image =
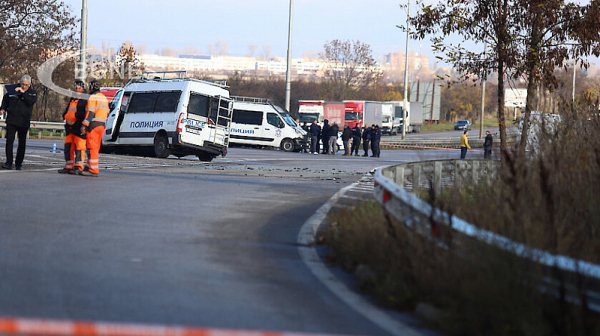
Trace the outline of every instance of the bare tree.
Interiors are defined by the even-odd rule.
[[[250,44],[252,45],[248,45],[248,56],[250,57],[254,57],[258,48],[258,46],[254,44]]]
[[[324,51],[320,56],[327,64],[325,70],[325,76],[326,80],[329,84],[331,99],[338,100],[342,100],[346,99],[351,90],[355,90],[361,87],[365,87],[372,83],[382,75],[373,69],[376,64],[369,45],[358,41],[341,41],[337,39],[324,44]]]
[[[37,68],[46,58],[48,51],[67,50],[73,49],[77,45],[75,28],[77,21],[71,12],[70,8],[61,1],[45,0],[31,0],[27,1],[11,0],[0,0],[0,13],[2,13],[0,21],[0,77],[5,79],[19,77],[21,73],[27,71],[34,75],[33,69]]]
[[[228,42],[223,41],[218,39],[214,46],[215,48],[215,53],[219,56],[224,56],[228,54],[228,50],[229,46]]]
[[[264,47],[263,45],[263,50],[261,56],[263,59],[267,60],[271,58],[272,56],[271,50],[271,46],[267,45],[265,45]]]

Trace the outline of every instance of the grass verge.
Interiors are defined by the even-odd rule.
[[[323,235],[324,240],[330,247],[329,260],[356,275],[363,291],[375,297],[382,306],[407,311],[423,311],[422,307],[429,307],[425,315],[426,323],[449,335],[600,335],[600,317],[581,307],[569,304],[566,300],[543,294],[538,289],[542,287],[543,270],[535,264],[485,245],[458,236],[449,230],[444,231],[435,239],[423,235],[386,215],[377,202],[359,202],[353,210],[332,211],[329,216],[329,224]]]

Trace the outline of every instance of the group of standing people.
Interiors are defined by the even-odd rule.
[[[358,124],[351,128],[345,123],[341,136],[344,148],[344,152],[343,156],[350,156],[354,153],[355,156],[359,156],[360,143],[362,139],[364,154],[361,156],[368,157],[370,147],[373,157],[380,157],[380,147],[381,131],[378,125],[372,125],[372,127],[365,125],[362,129]],[[326,154],[335,155],[337,150],[337,143],[339,128],[336,122],[329,126],[329,121],[325,119],[322,129],[315,119],[309,127],[305,124],[304,128],[307,133],[310,140],[310,153],[315,154],[319,154],[321,140],[323,144],[322,154]]]
[[[484,150],[484,159],[491,159],[493,140],[493,138],[489,131],[486,131],[486,135],[483,146]],[[460,141],[461,145],[460,146],[461,154],[460,158],[465,160],[468,149],[472,149],[471,148],[468,142],[468,131],[464,131],[464,133],[461,137]]]
[[[58,171],[60,174],[70,174],[97,177],[99,174],[99,154],[102,137],[109,111],[107,98],[100,92],[100,86],[99,82],[95,81],[90,82],[88,87],[89,91],[89,98],[86,100],[83,95],[86,93],[84,81],[75,81],[75,88],[76,95],[72,97],[68,105],[63,114],[65,122],[66,138],[64,148],[64,152],[66,164],[64,168]]]
[[[64,174],[71,174],[96,177],[99,173],[99,153],[101,141],[109,111],[107,99],[100,91],[100,83],[96,81],[89,82],[89,98],[85,99],[86,88],[84,81],[75,81],[75,92],[63,114],[65,123],[66,137],[64,151],[66,164],[64,168],[57,172]],[[31,87],[32,81],[30,75],[23,75],[16,88],[8,87],[0,108],[0,115],[7,114],[6,121],[6,162],[2,165],[2,169],[13,169],[13,146],[16,134],[19,137],[16,159],[14,162],[16,170],[21,170],[25,155],[27,135],[29,131],[33,108],[37,100],[37,92]]]

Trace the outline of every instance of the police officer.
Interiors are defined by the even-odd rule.
[[[355,153],[354,156],[359,156],[358,152],[360,147],[361,139],[362,134],[361,129],[357,123],[353,129],[352,127],[352,149],[350,153],[350,154]]]
[[[369,126],[368,124],[365,124],[363,133],[362,134],[363,144],[363,148],[364,152],[363,157],[368,157],[369,155],[369,146],[371,138],[372,130]]]
[[[372,125],[371,134],[371,143],[372,157],[379,157],[380,155],[380,147],[381,131],[378,125]]]

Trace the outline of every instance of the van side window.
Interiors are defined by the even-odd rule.
[[[179,103],[179,99],[181,95],[181,91],[177,91],[173,92],[163,92],[159,93],[153,112],[177,112],[177,107]]]
[[[210,119],[216,122],[218,113],[219,107],[219,99],[217,98],[211,98],[210,108],[209,115],[209,119]]]
[[[158,93],[154,92],[148,93],[137,93],[133,94],[128,111],[128,113],[145,112],[152,112],[154,109],[154,107]]]
[[[283,123],[276,113],[267,113],[267,121],[269,124],[279,128],[283,128],[284,127]]]
[[[233,115],[232,122],[241,124],[258,125],[262,125],[263,116],[263,112],[250,111],[242,110],[233,110]]]
[[[209,97],[200,95],[192,93],[190,96],[188,107],[188,113],[204,117],[208,117],[209,104]]]

